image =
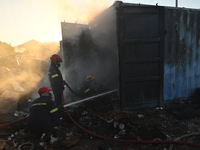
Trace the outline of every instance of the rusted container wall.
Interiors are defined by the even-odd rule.
[[[158,107],[162,106],[163,100],[163,54],[164,48],[163,48],[164,14],[164,8],[155,6],[137,6],[125,4],[118,7],[117,20],[118,45],[119,63],[119,92],[120,94],[119,99],[121,107],[124,110],[138,109],[146,107]]]
[[[193,95],[196,89],[200,87],[200,62],[199,58],[200,54],[200,9],[180,8],[146,5],[140,5],[127,3],[122,3],[117,8],[118,11],[117,16],[118,20],[123,20],[117,23],[118,38],[119,64],[119,99],[121,108],[125,110],[130,109],[135,109],[139,108],[160,106],[164,103],[174,100],[179,99],[183,100],[188,99]],[[149,58],[151,57],[150,47],[145,47],[146,42],[140,40],[147,37],[149,38],[147,43],[149,43],[152,37],[149,33],[150,29],[155,30],[154,26],[150,27],[150,23],[145,24],[145,18],[148,22],[148,19],[142,16],[154,16],[157,14],[152,11],[146,11],[145,9],[153,10],[154,8],[159,10],[159,8],[164,8],[164,10],[157,13],[164,13],[164,15],[160,14],[160,21],[164,21],[163,28],[159,31],[158,42],[163,41],[163,49],[161,45],[159,54],[163,54],[163,64],[159,63],[161,70],[163,65],[163,77],[162,73],[157,75],[160,83],[161,87],[149,84],[143,86],[138,86],[141,88],[136,88],[138,82],[141,85],[144,83],[142,77],[147,74],[149,81],[154,77],[144,72],[148,70],[151,72],[156,69],[148,67],[148,62],[143,59],[143,64],[146,64],[146,68],[139,67],[141,60],[138,61],[135,57],[141,53],[141,58]],[[153,91],[149,93],[156,93],[155,89],[159,88],[157,100],[150,101],[151,97],[151,94],[148,95],[148,91]],[[139,44],[141,47],[125,48],[128,44],[134,45]],[[136,73],[139,74],[138,79],[133,81]],[[126,66],[131,63],[132,65],[135,64],[135,68]],[[126,51],[130,54],[127,58],[124,54]],[[139,16],[144,18],[142,22]],[[146,51],[142,53],[144,46]],[[162,62],[162,56],[158,61]],[[127,8],[132,11],[127,12]],[[141,98],[141,92],[144,97]],[[130,74],[130,70],[132,70],[132,74]],[[128,57],[129,62],[126,61]],[[148,52],[150,56],[147,56]],[[130,84],[133,86],[128,86]],[[121,13],[119,13],[121,9]]]
[[[164,48],[164,92],[163,90],[164,101],[167,102],[168,100],[181,99],[186,99],[194,94],[195,90],[200,87],[200,58],[199,60],[200,52],[200,11],[196,9],[176,8],[165,7],[165,25]]]

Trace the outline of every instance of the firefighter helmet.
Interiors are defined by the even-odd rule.
[[[94,79],[94,76],[90,75],[89,75],[87,76],[86,77],[86,81],[90,81]]]
[[[52,89],[49,89],[45,87],[41,87],[38,91],[39,94],[41,94],[48,91],[52,91]]]
[[[52,62],[58,63],[56,62],[62,62],[62,60],[60,56],[56,54],[53,54],[50,58]]]

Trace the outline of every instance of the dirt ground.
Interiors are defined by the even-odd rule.
[[[0,150],[23,150],[36,149],[41,150],[45,149],[52,150],[116,150],[189,150],[196,150],[200,149],[200,127],[199,129],[200,121],[200,108],[199,104],[191,100],[177,101],[166,104],[160,108],[149,108],[127,111],[121,111],[118,105],[117,96],[116,94],[110,94],[105,96],[104,96],[87,101],[73,106],[67,107],[67,112],[63,112],[62,123],[57,132],[57,136],[51,138],[50,143],[42,143],[40,139],[31,134],[24,133],[23,130],[25,126],[26,120],[8,126],[4,128],[0,129]],[[180,138],[177,142],[172,145],[169,141],[175,141]]]

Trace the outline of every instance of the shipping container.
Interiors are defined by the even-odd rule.
[[[71,35],[66,32],[67,28],[71,31],[73,30],[67,27],[69,24],[74,28],[79,24],[61,23],[62,28],[63,42],[69,44],[63,44],[64,58],[71,57],[70,51],[75,47],[80,46],[80,37],[84,34],[85,41],[81,48],[86,47],[90,51],[88,57],[96,55],[107,59],[103,66],[108,65],[105,70],[101,67],[96,69],[104,73],[109,70],[108,74],[109,78],[103,78],[108,81],[113,77],[113,87],[118,87],[119,100],[119,104],[122,110],[138,109],[148,107],[162,107],[163,104],[174,100],[182,100],[189,99],[194,93],[196,89],[200,87],[200,58],[200,10],[196,9],[170,7],[154,5],[148,5],[125,3],[118,1],[113,4],[113,5],[97,16],[87,25],[81,25],[81,33],[79,29],[79,39],[69,45],[70,41],[66,37],[72,38]],[[71,62],[66,62],[66,66],[74,64]],[[76,59],[75,53],[72,54]],[[86,59],[83,57],[82,61]],[[69,58],[67,61],[71,61]],[[100,61],[103,59],[97,59]]]

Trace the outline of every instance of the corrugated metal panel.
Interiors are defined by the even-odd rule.
[[[162,94],[163,88],[163,27],[164,23],[163,12],[164,9],[162,7],[148,6],[133,6],[125,5],[118,8],[118,24],[119,52],[119,86],[120,96],[119,98],[121,107],[123,110],[136,109],[147,107],[154,107],[162,105],[163,98]]]
[[[181,9],[171,8],[165,7],[165,34],[164,65],[164,101],[171,100],[178,98],[186,98],[193,95],[196,89],[200,87],[200,58],[199,60],[200,52],[200,11],[192,9]]]
[[[67,69],[75,65],[75,62],[77,58],[77,54],[78,56],[81,52],[79,47],[83,47],[85,55],[87,54],[90,46],[87,41],[88,41],[89,35],[87,39],[86,38],[82,38],[83,32],[87,30],[88,28],[88,26],[83,24],[70,23],[66,22],[62,22],[61,24],[62,34],[62,45],[63,53],[65,60],[64,65],[66,69]],[[83,57],[79,58],[77,59],[81,59],[84,57],[82,56]]]
[[[77,86],[82,79],[88,74],[92,74],[93,72],[88,69],[92,68],[92,63],[91,65],[92,58],[91,49],[93,50],[91,37],[88,25],[82,24],[63,22],[61,23],[62,35],[62,45],[61,47],[64,60],[62,67],[64,67],[63,71],[65,79],[72,89],[76,89]]]

